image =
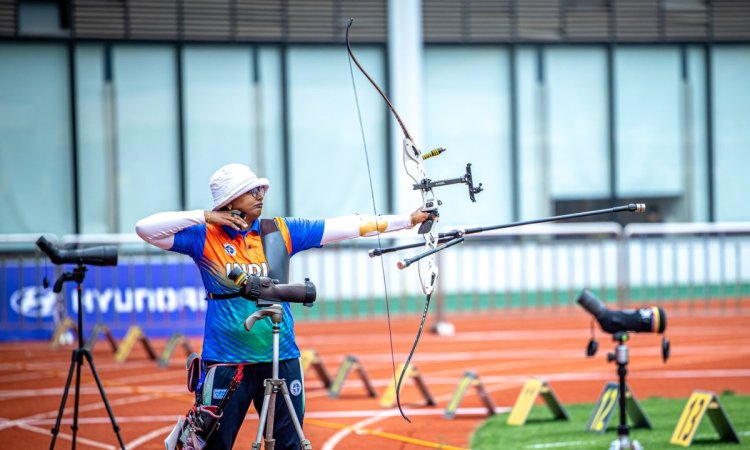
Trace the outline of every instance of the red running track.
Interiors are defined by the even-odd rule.
[[[315,449],[335,450],[380,449],[468,448],[472,431],[485,419],[478,397],[469,389],[453,421],[441,416],[465,370],[477,372],[498,407],[512,407],[523,383],[530,377],[546,378],[563,403],[594,402],[607,382],[616,381],[615,366],[606,362],[606,353],[614,348],[610,335],[597,331],[601,349],[595,358],[587,359],[583,352],[589,338],[590,318],[577,307],[536,312],[495,312],[451,317],[457,333],[449,338],[425,332],[413,360],[438,404],[426,408],[413,381],[403,383],[402,402],[413,423],[405,422],[395,409],[381,409],[378,398],[368,397],[359,377],[351,372],[338,399],[330,399],[313,369],[306,374],[307,411],[304,431]],[[639,400],[651,397],[688,397],[694,389],[750,394],[750,335],[747,331],[750,307],[747,303],[720,310],[708,304],[689,312],[679,306],[667,307],[669,323],[666,333],[672,343],[672,356],[665,365],[660,358],[660,335],[635,334],[630,341],[629,385]],[[127,449],[163,449],[163,438],[192,403],[192,395],[185,390],[184,355],[179,348],[168,369],[159,369],[137,345],[126,363],[118,363],[104,340],[95,346],[94,359]],[[51,350],[48,342],[3,344],[0,348],[0,444],[1,449],[49,449],[50,431],[56,418],[73,348]],[[332,376],[347,354],[357,355],[380,396],[392,382],[393,372],[386,320],[298,323],[297,332],[300,348],[317,350]],[[88,365],[83,367],[77,449],[115,448],[116,439]],[[392,321],[396,366],[404,361],[417,332],[418,316]],[[256,434],[257,417],[252,407],[234,447],[248,449]],[[71,449],[71,426],[73,395],[71,391],[56,448]],[[159,352],[166,342],[158,341],[153,344]],[[200,348],[200,341],[195,339],[192,347]]]

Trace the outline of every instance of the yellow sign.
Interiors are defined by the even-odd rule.
[[[458,385],[452,399],[448,404],[445,411],[444,416],[451,418],[455,416],[456,411],[468,388],[470,386],[476,383],[476,375],[468,373],[463,376]]]
[[[605,387],[596,404],[594,410],[586,427],[586,431],[604,433],[607,429],[609,423],[614,414],[618,410],[619,400],[619,385],[616,383],[608,383]],[[652,429],[651,424],[642,407],[628,387],[625,385],[625,403],[626,413],[631,420],[631,428],[643,428]]]
[[[301,360],[302,370],[305,374],[309,368],[311,364],[317,360],[317,353],[313,350],[305,350],[301,352]]]
[[[519,426],[524,424],[535,402],[537,397],[541,390],[543,382],[538,379],[529,379],[524,385],[512,409],[509,417],[507,421],[507,425],[515,425]]]
[[[110,330],[108,326],[101,324],[97,324],[94,328],[85,346],[89,351],[93,351],[95,345],[98,339],[100,334],[104,334],[112,349],[113,353],[117,353],[118,349],[118,345],[116,341],[112,335]]]
[[[343,386],[345,380],[353,365],[354,365],[355,359],[349,356],[347,356],[344,360],[339,368],[338,372],[329,389],[329,397],[337,399]]]
[[[143,335],[141,328],[137,326],[131,326],[126,336],[121,343],[115,356],[115,360],[119,363],[124,362],[127,358],[132,350],[137,340],[139,340]]]
[[[541,394],[543,399],[554,415],[555,419],[562,420],[569,420],[569,416],[552,389],[546,381],[532,378],[525,383],[512,409],[507,421],[508,425],[519,426],[525,423],[532,408],[536,401],[537,397]]]
[[[316,350],[303,350],[300,357],[303,374],[306,374],[310,367],[313,367],[323,383],[323,384],[326,389],[330,389],[333,383],[329,374],[323,363],[323,362]],[[340,383],[344,383],[342,379]],[[339,385],[338,389],[340,389]]]
[[[614,383],[609,383],[606,386],[595,406],[594,411],[587,426],[587,431],[600,432],[606,431],[607,426],[611,418],[617,404],[619,396],[618,385]]]
[[[495,412],[495,406],[494,402],[476,373],[472,371],[466,371],[461,379],[451,400],[448,404],[443,415],[444,418],[449,419],[455,418],[459,406],[466,393],[470,386],[474,386],[483,403],[488,411],[488,415],[493,415]]]
[[[414,364],[410,364],[403,376],[405,380],[410,378],[414,381],[425,400],[425,405],[432,406],[437,405],[427,386],[418,370]],[[405,369],[403,362],[399,366],[394,380],[392,380],[388,388],[379,401],[382,408],[390,408],[396,406],[396,386],[397,380],[401,378],[401,374]],[[400,387],[403,388],[403,381]]]
[[[63,335],[69,332],[73,332],[77,331],[77,327],[75,323],[71,319],[66,317],[61,323],[57,325],[54,331],[53,337],[50,343],[52,350],[56,349],[63,344]]]
[[[115,360],[119,363],[124,362],[128,357],[137,341],[143,342],[142,343],[149,359],[153,360],[157,360],[157,356],[155,351],[147,337],[145,335],[140,327],[135,325],[130,327],[122,343],[119,347],[115,355]]]
[[[377,394],[364,368],[355,356],[351,355],[347,355],[339,368],[335,378],[330,385],[328,394],[330,398],[338,398],[344,382],[352,369],[355,369],[358,373],[362,381],[369,397],[376,397]]]
[[[401,363],[398,368],[394,380],[392,380],[389,386],[383,395],[380,400],[380,406],[383,408],[389,408],[393,407],[396,403],[396,386],[397,380],[401,378],[401,375],[404,370],[404,365],[405,364]],[[410,364],[404,377],[409,377],[413,376],[415,371],[414,366]],[[403,382],[401,386],[403,387]]]
[[[163,368],[168,366],[171,358],[178,345],[181,345],[184,349],[186,354],[189,355],[193,353],[189,340],[182,334],[177,332],[171,336],[164,349],[161,356],[158,361],[158,365]]]
[[[721,441],[727,441],[740,443],[739,437],[725,412],[721,406],[715,394],[708,391],[694,391],[688,400],[671,438],[670,443],[676,445],[687,447],[691,445],[699,425],[704,415],[708,414],[714,427],[719,433]]]

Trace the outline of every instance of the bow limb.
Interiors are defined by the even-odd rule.
[[[346,30],[346,44],[348,53],[351,61],[353,61],[360,71],[368,80],[382,97],[399,124],[406,138],[412,140],[411,136],[408,130],[400,116],[385,93],[366,71],[355,56],[351,48],[349,38],[349,31],[353,23],[354,19],[350,17]]]
[[[349,30],[353,22],[351,18],[346,30],[346,44],[349,57],[349,65],[352,84],[355,100],[363,145],[364,149],[370,187],[373,211],[377,221],[378,213],[376,204],[368,152],[360,106],[359,103],[353,69],[351,65],[352,61],[373,85],[385,100],[389,107],[396,117],[404,133],[408,135],[408,131],[385,94],[363,68],[356,58],[351,49],[349,41]],[[394,383],[396,383],[396,372],[389,304],[388,292],[384,262],[382,258],[380,260],[383,279],[387,318],[393,377]],[[401,414],[406,420],[410,422],[401,408],[398,390],[396,394],[398,407]],[[380,233],[377,233],[378,246],[381,245]]]
[[[421,184],[422,205],[422,211],[430,212],[432,221],[437,218],[437,207],[439,203],[431,188],[422,163],[422,153],[413,142],[411,135],[400,116],[389,99],[384,92],[362,66],[352,51],[349,38],[349,32],[354,20],[350,19],[346,29],[346,43],[350,64],[350,72],[354,89],[363,141],[364,142],[364,131],[357,97],[353,71],[351,65],[352,61],[386,102],[389,109],[397,121],[404,134],[403,147],[403,157],[404,167],[409,177],[417,184]],[[411,360],[418,344],[425,322],[434,285],[437,278],[437,269],[433,257],[429,256],[419,261],[419,273],[423,291],[426,295],[424,308],[418,333],[396,384],[396,399],[399,410],[402,416],[407,422],[411,422],[403,411],[400,401],[400,387]],[[419,229],[425,240],[425,250],[434,249],[438,243],[438,234],[435,227],[431,226],[423,230]],[[393,344],[390,323],[390,316],[384,266],[381,257],[381,265],[383,272],[384,286],[386,293],[386,301],[393,367],[394,381],[396,377],[395,372],[395,363],[393,355]],[[373,209],[377,215],[372,184],[370,180],[371,189],[373,200]],[[365,152],[367,155],[367,148],[365,142]],[[368,174],[370,174],[368,158]]]

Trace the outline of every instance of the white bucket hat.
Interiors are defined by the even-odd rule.
[[[264,178],[260,178],[245,165],[236,163],[225,165],[216,171],[211,177],[209,183],[213,198],[213,210],[215,211],[223,207],[236,198],[252,189],[262,186],[270,187],[270,183],[268,179]]]

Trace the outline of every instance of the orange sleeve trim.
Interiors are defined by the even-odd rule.
[[[285,243],[287,250],[288,254],[292,255],[292,245],[290,233],[286,223],[283,219],[284,218],[276,217],[274,219],[281,233]]]

